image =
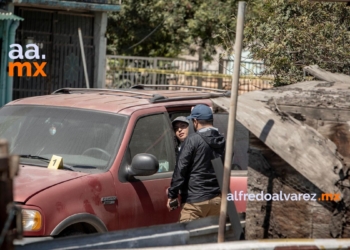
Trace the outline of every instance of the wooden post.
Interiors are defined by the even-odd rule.
[[[231,99],[230,98],[229,118],[227,132],[227,141],[225,153],[224,172],[223,176],[222,195],[222,199],[221,203],[219,225],[218,238],[218,242],[224,242],[225,227],[226,223],[227,207],[227,198],[228,190],[230,186],[230,178],[232,158],[234,137],[236,115],[237,107],[238,89],[240,70],[240,63],[243,40],[244,20],[244,16],[245,12],[246,2],[239,1],[236,32],[235,51],[235,56],[234,69],[232,78]],[[236,239],[240,239],[240,235],[235,235]]]
[[[82,59],[83,66],[85,79],[86,83],[86,88],[90,88],[89,83],[88,75],[87,71],[85,55],[83,43],[83,40],[81,30],[82,29],[78,28],[78,32],[80,44]]]
[[[224,61],[222,57],[222,54],[219,54],[219,61],[218,72],[219,74],[223,74],[224,64],[223,66],[224,62]],[[217,79],[218,83],[218,89],[222,89],[223,87],[223,78],[219,78]]]
[[[152,84],[155,85],[157,84],[157,78],[158,74],[157,73],[153,73],[152,76]],[[157,58],[154,58],[153,61],[153,68],[156,69],[158,68],[158,62]]]
[[[198,72],[203,72],[203,49],[201,46],[198,50],[199,57],[198,66]],[[197,87],[202,87],[202,77],[197,77]]]
[[[14,249],[13,241],[17,235],[15,231],[13,230],[15,226],[14,220],[15,214],[18,211],[13,210],[13,183],[12,178],[17,174],[18,168],[18,157],[13,157],[13,158],[8,155],[8,144],[6,140],[0,140],[0,233],[0,249],[10,250]]]

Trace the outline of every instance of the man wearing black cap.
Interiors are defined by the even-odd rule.
[[[213,127],[213,114],[211,108],[206,105],[201,104],[194,107],[188,119],[191,119],[196,133],[189,135],[183,144],[176,164],[172,179],[170,188],[168,190],[168,209],[172,210],[170,204],[177,198],[180,190],[182,207],[179,222],[185,222],[209,216],[220,214],[221,192],[211,161],[211,160],[220,156],[223,161],[225,145],[225,138],[219,133],[217,128]]]
[[[172,125],[177,139],[178,141],[178,152],[180,151],[181,147],[182,144],[187,137],[189,132],[189,121],[186,117],[182,116],[179,116],[172,121]]]

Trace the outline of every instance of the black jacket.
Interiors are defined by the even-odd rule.
[[[179,191],[181,192],[182,203],[191,203],[204,201],[215,197],[221,193],[221,191],[213,168],[211,162],[211,160],[217,157],[224,158],[225,138],[214,128],[201,130],[188,136],[182,145],[181,150],[178,156],[170,187],[168,191],[168,197],[172,199],[177,198]]]

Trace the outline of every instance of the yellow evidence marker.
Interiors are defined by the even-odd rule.
[[[59,169],[63,167],[63,158],[59,156],[53,155],[49,163],[48,168],[51,169]]]

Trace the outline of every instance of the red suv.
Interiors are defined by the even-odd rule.
[[[192,107],[197,104],[213,105],[209,99],[224,95],[220,93],[212,93],[196,91],[142,90],[137,89],[121,90],[77,89],[60,89],[51,95],[32,97],[13,101],[0,109],[0,138],[8,139],[11,154],[21,155],[19,176],[15,178],[14,202],[22,206],[24,237],[49,237],[100,232],[177,222],[180,210],[169,212],[166,206],[167,192],[175,165],[175,148],[174,133],[171,126],[171,120],[180,115],[189,115]],[[239,174],[231,178],[231,190],[247,192],[246,176]],[[48,165],[53,155],[63,157],[63,167],[59,169],[49,169]],[[245,202],[236,202],[238,212],[245,212]]]

